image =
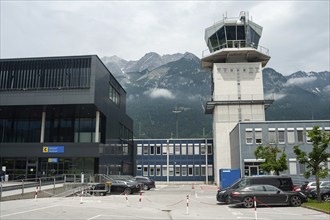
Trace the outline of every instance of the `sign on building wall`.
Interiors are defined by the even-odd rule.
[[[64,153],[64,146],[43,146],[43,153]]]

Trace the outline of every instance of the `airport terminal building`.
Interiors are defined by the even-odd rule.
[[[87,174],[103,173],[108,174],[133,174],[133,121],[126,113],[126,92],[110,72],[96,55],[87,56],[51,57],[12,59],[0,59],[0,166],[9,175],[9,179],[31,178],[64,174],[79,174],[83,172]]]

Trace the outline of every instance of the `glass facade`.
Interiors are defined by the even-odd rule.
[[[2,163],[2,167],[6,167],[6,173],[10,178],[11,180],[26,179],[32,179],[38,177],[47,177],[65,174],[79,174],[83,171],[85,173],[94,173],[94,168],[95,158],[50,158],[3,158]]]
[[[0,143],[27,143],[40,142],[42,118],[42,111],[46,113],[44,142],[59,142],[90,143],[95,141],[95,107],[84,105],[64,105],[60,106],[47,106],[46,111],[41,107],[34,106],[14,107],[1,107],[0,122]],[[101,142],[105,142],[105,126],[102,124],[105,123],[105,117],[101,112],[101,127],[100,125]]]
[[[235,25],[231,24],[228,24],[224,25],[212,35],[209,37],[207,45],[211,53],[221,49],[226,48],[237,48],[248,47],[257,48],[259,43],[260,37],[255,30],[248,25],[241,24]]]
[[[90,87],[91,67],[91,58],[76,58],[68,59],[63,59],[28,60],[28,61],[23,60],[5,61],[0,62],[0,91],[13,90],[28,90],[51,89],[75,89],[88,88]]]

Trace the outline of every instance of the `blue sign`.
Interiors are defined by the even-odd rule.
[[[58,162],[58,158],[48,158],[48,162],[51,163],[57,163]]]
[[[43,149],[43,153],[64,153],[64,146],[44,146]]]

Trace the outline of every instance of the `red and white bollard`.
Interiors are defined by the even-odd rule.
[[[189,195],[187,195],[186,200],[186,213],[188,216],[189,212]]]
[[[36,186],[35,195],[35,201],[37,199],[38,189],[38,185]]]
[[[256,196],[254,196],[254,210],[255,216],[255,220],[257,220],[257,216],[256,203]]]
[[[127,193],[125,193],[125,195],[127,207],[129,207],[129,203]]]
[[[139,201],[139,208],[141,208],[142,196],[142,192],[140,192]]]

